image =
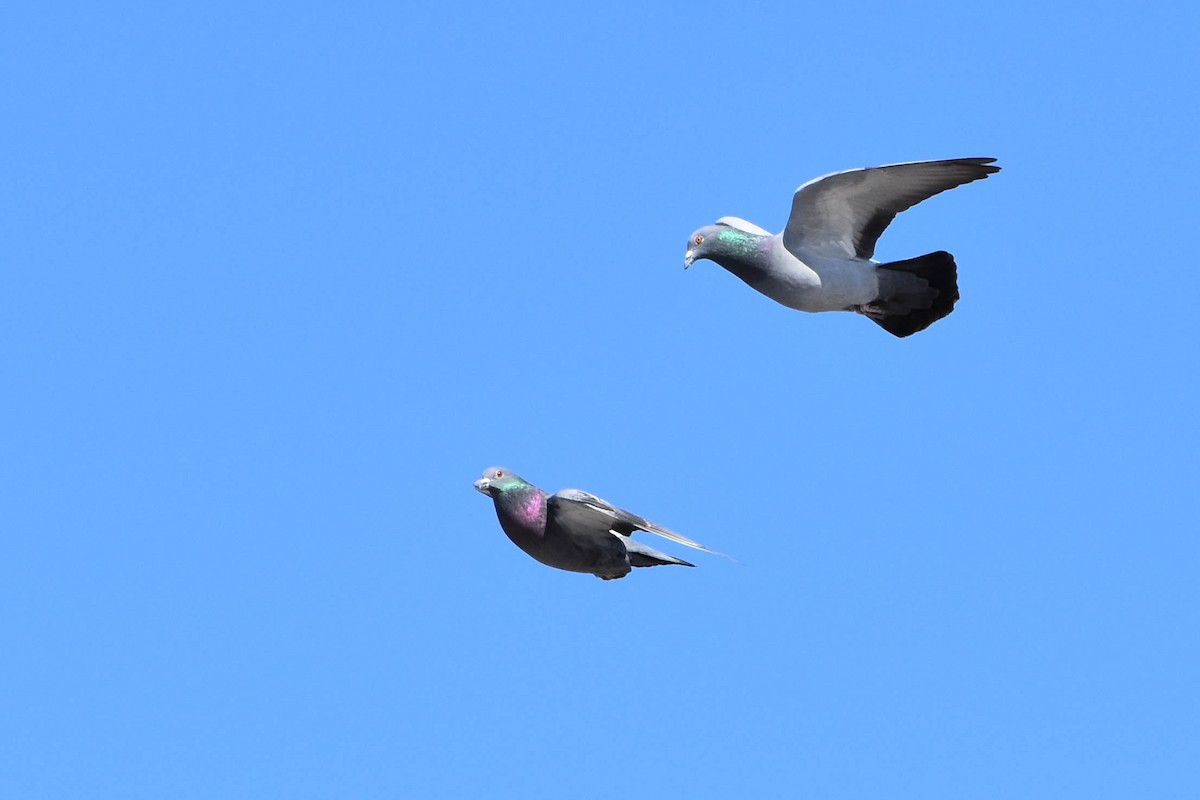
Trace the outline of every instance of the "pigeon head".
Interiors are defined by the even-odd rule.
[[[708,259],[728,268],[738,264],[754,261],[762,252],[770,237],[768,232],[749,223],[730,217],[724,217],[715,224],[704,227],[694,232],[689,238],[684,265],[685,270],[698,260]]]
[[[529,484],[520,477],[506,468],[493,467],[486,470],[481,478],[473,483],[477,490],[494,498],[507,492],[529,486]]]
[[[689,239],[685,255],[684,268],[688,268],[697,260],[710,259],[717,246],[717,237],[718,227],[710,224],[692,233]]]

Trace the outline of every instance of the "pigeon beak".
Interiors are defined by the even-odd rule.
[[[690,249],[685,253],[684,268],[686,271],[693,263],[695,259],[695,251]]]
[[[480,493],[489,494],[488,490],[490,486],[490,481],[486,478],[482,478],[474,481],[474,486]]]

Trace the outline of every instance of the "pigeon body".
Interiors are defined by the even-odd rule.
[[[988,157],[897,164],[835,173],[810,181],[797,189],[786,228],[777,235],[736,217],[724,217],[692,234],[685,258],[685,269],[697,260],[711,259],[761,293],[790,308],[811,312],[846,310],[862,313],[896,336],[909,336],[950,313],[958,297],[956,266],[951,254],[940,251],[909,260],[880,264],[872,259],[877,240],[897,214],[936,194],[1000,171]]]
[[[635,530],[648,531],[693,548],[713,552],[704,546],[585,492],[569,488],[551,495],[506,469],[492,467],[475,484],[476,489],[492,498],[502,528],[511,541],[533,558],[546,565],[568,571],[593,574],[607,581],[623,577],[633,568],[672,564],[693,567],[691,563],[652,549],[630,538]]]

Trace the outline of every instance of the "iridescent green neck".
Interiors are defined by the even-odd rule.
[[[761,235],[748,232],[733,228],[724,228],[717,233],[717,237],[723,248],[736,255],[748,258],[758,251],[760,243],[765,237]]]
[[[708,257],[754,287],[766,274],[768,267],[768,251],[772,237],[753,233],[734,228],[723,228],[716,233],[718,245]]]
[[[492,481],[492,485],[496,487],[501,493],[516,492],[532,486],[521,478],[514,475],[510,475],[502,479]]]

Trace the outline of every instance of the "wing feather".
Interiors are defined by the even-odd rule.
[[[724,555],[690,539],[616,506],[592,494],[575,489],[564,489],[548,498],[547,505],[549,516],[560,524],[565,524],[592,532],[609,532],[628,537],[636,530],[646,531],[686,546],[718,555]]]
[[[987,177],[1001,169],[992,165],[994,158],[964,158],[938,161],[912,162],[838,172],[815,179],[799,187],[794,195],[792,209],[783,237],[784,246],[799,258],[801,249],[846,257],[871,259],[878,239],[897,214],[930,197],[957,186]]]

